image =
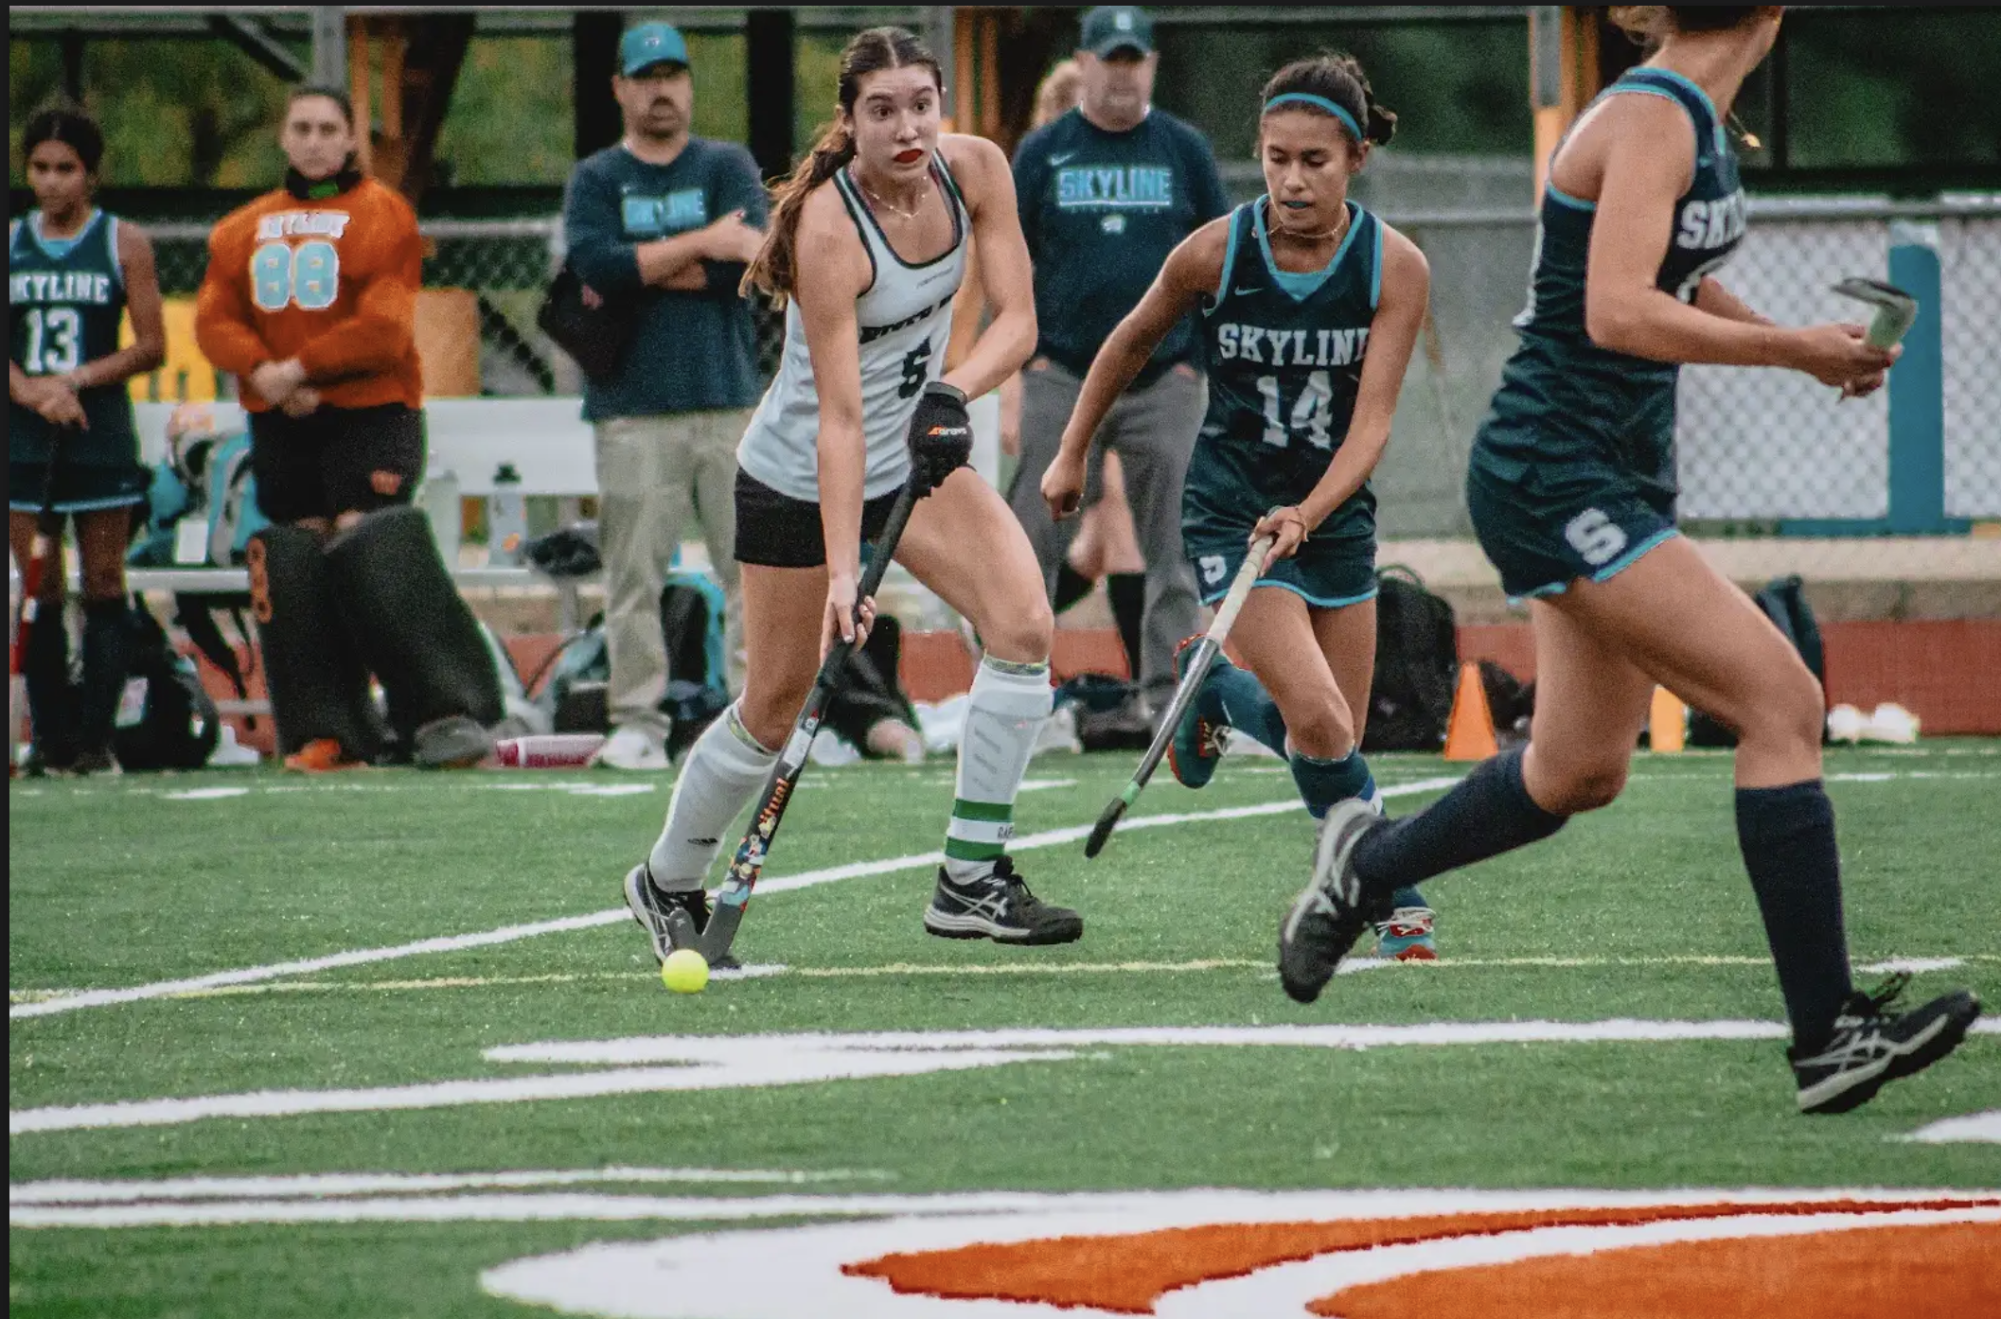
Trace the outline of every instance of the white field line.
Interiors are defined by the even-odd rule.
[[[633,918],[624,906],[593,913],[463,935],[444,936],[388,947],[355,950],[324,956],[119,989],[92,990],[33,1003],[10,1005],[10,1020],[175,996],[231,985],[247,984],[339,968],[488,946],[617,923]],[[922,854],[853,863],[760,882],[757,893],[774,894],[848,879],[934,867],[944,862],[942,850]],[[1214,810],[1144,816],[1123,821],[1122,831],[1200,822],[1250,818],[1289,813],[1303,809],[1299,800],[1294,799]],[[1080,825],[1019,837],[1010,842],[1011,851],[1027,851],[1084,840],[1093,826]],[[1424,780],[1382,790],[1386,797],[1437,790],[1457,782],[1457,775]]]
[[[1976,1142],[2001,1144],[2001,1108],[1934,1122],[1900,1139],[1924,1143]]]
[[[715,972],[712,979],[725,980],[794,976],[810,979],[920,977],[1017,976],[1035,978],[1121,974],[1178,974],[1247,970],[1276,975],[1269,959],[1213,958],[1182,961],[1138,961],[1079,963],[1035,962],[976,964],[895,963],[870,966],[794,966],[783,964],[753,964],[735,972]],[[176,998],[202,998],[291,993],[386,993],[612,982],[637,983],[658,979],[652,971],[554,973],[528,976],[459,976],[411,979],[317,981],[292,980],[187,991]],[[1690,954],[1650,956],[1452,958],[1402,963],[1380,958],[1349,958],[1342,963],[1340,974],[1355,974],[1401,966],[1415,974],[1464,969],[1559,969],[1678,967],[1770,967],[1769,957]],[[1968,962],[2001,963],[2001,954],[1969,954],[1957,957],[1893,959],[1856,966],[1858,973],[1932,972],[1959,968]],[[16,1001],[33,1002],[78,990],[10,990]]]
[[[934,1249],[963,1244],[1129,1233],[1211,1225],[1402,1218],[1486,1211],[1818,1202],[1827,1201],[1978,1202],[1978,1208],[1949,1210],[1960,1219],[1991,1221],[1994,1192],[1892,1191],[1874,1187],[1624,1192],[1361,1191],[1273,1192],[1228,1188],[1139,1192],[951,1192],[931,1194],[782,1195],[734,1198],[565,1194],[444,1196],[390,1199],[262,1201],[194,1205],[169,1203],[17,1207],[10,1212],[11,1226],[100,1228],[217,1225],[249,1223],[551,1221],[741,1221],[832,1217],[877,1219],[881,1239],[842,1250],[855,1260],[913,1244]],[[633,1243],[647,1255],[645,1288],[657,1290],[661,1277],[693,1278],[679,1265],[662,1266],[649,1257],[662,1243]],[[825,1262],[780,1255],[789,1262],[776,1276],[797,1281],[801,1265],[810,1270]],[[713,1264],[711,1240],[677,1239]],[[757,1241],[752,1257],[768,1271],[772,1257],[766,1239]],[[823,1305],[786,1306],[781,1313],[833,1313]],[[950,1240],[931,1235],[926,1220],[944,1221]],[[1920,1211],[1903,1210],[1872,1215],[1872,1221]],[[724,1279],[744,1276],[729,1268]]]
[[[891,1181],[895,1175],[884,1170],[742,1170],[608,1166],[600,1169],[514,1171],[468,1174],[414,1174],[392,1173],[321,1174],[257,1177],[173,1178],[158,1180],[53,1180],[10,1185],[10,1204],[102,1204],[170,1200],[277,1199],[359,1196],[394,1193],[418,1194],[447,1191],[611,1184],[752,1184],[797,1185],[826,1182]]]
[[[269,1090],[10,1110],[10,1137],[62,1131],[179,1125],[212,1119],[257,1119],[333,1113],[372,1113],[677,1092],[732,1090],[922,1075],[1084,1059],[1115,1048],[1283,1047],[1332,1050],[1537,1044],[1553,1045],[1785,1039],[1785,1023],[1748,1020],[1621,1020],[1434,1022],[1402,1025],[1214,1026],[920,1032],[816,1033],[745,1036],[656,1036],[587,1041],[546,1041],[486,1049],[486,1062],[586,1068],[595,1070],[442,1080],[366,1088]],[[1975,1022],[1975,1033],[2001,1035],[2001,1021]]]

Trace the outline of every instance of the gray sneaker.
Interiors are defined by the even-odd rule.
[[[1364,801],[1350,798],[1335,805],[1321,823],[1311,880],[1294,902],[1280,930],[1278,969],[1285,992],[1298,1003],[1312,1003],[1357,941],[1375,922],[1389,919],[1393,908],[1393,892],[1365,893],[1352,865],[1356,845],[1368,832],[1387,823]]]
[[[1078,912],[1042,903],[1014,870],[1011,858],[1002,855],[989,875],[964,888],[950,880],[944,867],[940,867],[933,898],[922,919],[928,934],[955,939],[988,938],[1000,943],[1038,945],[1069,943],[1081,938],[1084,926]]]
[[[431,769],[466,768],[476,765],[496,753],[492,735],[476,721],[465,715],[454,715],[431,721],[416,729],[412,737],[412,760],[417,767]]]
[[[627,904],[635,919],[648,934],[657,960],[663,964],[669,955],[679,949],[699,947],[699,936],[707,925],[711,910],[708,894],[699,887],[684,891],[664,891],[653,884],[647,864],[643,862],[629,870],[624,882],[624,892]],[[740,962],[726,954],[711,965],[711,971],[740,969]]]

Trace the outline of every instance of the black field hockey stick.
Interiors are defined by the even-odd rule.
[[[727,872],[723,886],[716,892],[712,913],[700,940],[700,952],[711,966],[729,951],[787,806],[808,759],[808,754],[826,709],[863,634],[857,626],[856,640],[837,640],[824,659],[813,686],[764,787],[756,812]],[[872,597],[878,589],[918,499],[920,484],[915,473],[902,489],[875,544],[857,589],[857,624],[861,602]]]
[[[1086,843],[1085,856],[1092,859],[1101,851],[1121,818],[1138,797],[1168,749],[1178,723],[1201,686],[1263,568],[1265,556],[1275,541],[1269,534],[1253,543],[1175,692],[1153,740],[1129,783],[1103,810]]]
[[[31,636],[40,619],[42,586],[49,560],[55,550],[60,530],[55,510],[58,460],[66,427],[51,427],[43,491],[28,562],[22,566],[22,600],[10,652],[10,708],[9,749],[10,779],[16,770],[15,761],[27,718],[25,664]],[[39,744],[46,730],[37,730],[36,737]]]

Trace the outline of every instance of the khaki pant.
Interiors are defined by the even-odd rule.
[[[605,624],[610,672],[607,701],[612,727],[635,727],[664,736],[672,722],[660,709],[670,677],[662,630],[660,602],[670,562],[695,519],[726,597],[725,633],[729,688],[740,691],[744,668],[740,579],[734,556],[734,508],[735,450],[750,415],[744,409],[607,419],[595,425],[600,537],[605,589]]]

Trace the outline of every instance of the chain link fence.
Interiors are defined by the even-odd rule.
[[[463,290],[473,294],[480,337],[478,372],[480,394],[491,396],[578,395],[583,381],[576,364],[537,327],[536,316],[543,293],[560,260],[560,219],[553,217],[504,220],[429,220],[421,225],[427,249],[423,275],[425,288]],[[163,295],[170,299],[194,297],[207,263],[208,224],[175,222],[147,226],[154,239]],[[760,369],[767,378],[776,371],[782,344],[783,317],[759,294],[754,302]],[[162,397],[171,397],[177,382],[168,382]],[[216,385],[219,395],[231,388],[224,380]]]
[[[1945,512],[1959,518],[2001,518],[2001,196],[1928,204],[1754,199],[1748,239],[1721,278],[1732,290],[1781,323],[1866,318],[1867,310],[1830,292],[1845,275],[1886,276],[1890,243],[1915,239],[1935,247],[1941,261]],[[1468,449],[1516,337],[1509,323],[1523,304],[1534,239],[1532,213],[1482,200],[1458,207],[1421,210],[1388,196],[1367,199],[1424,250],[1431,265],[1433,302],[1404,386],[1390,446],[1375,478],[1385,536],[1455,536],[1469,533],[1461,490]],[[1846,403],[1798,372],[1698,367],[1683,372],[1678,440],[1684,518],[1754,523],[1785,518],[1878,518],[1888,509],[1890,423],[1888,393]],[[535,325],[536,309],[558,257],[559,223],[552,217],[500,221],[427,221],[426,287],[473,293],[479,330],[478,390],[489,396],[575,395],[582,386],[576,366]],[[163,290],[169,298],[191,298],[205,268],[207,224],[154,224]],[[760,365],[768,376],[777,366],[783,318],[758,301]],[[1249,177],[1230,181],[1240,195],[1257,186]]]

